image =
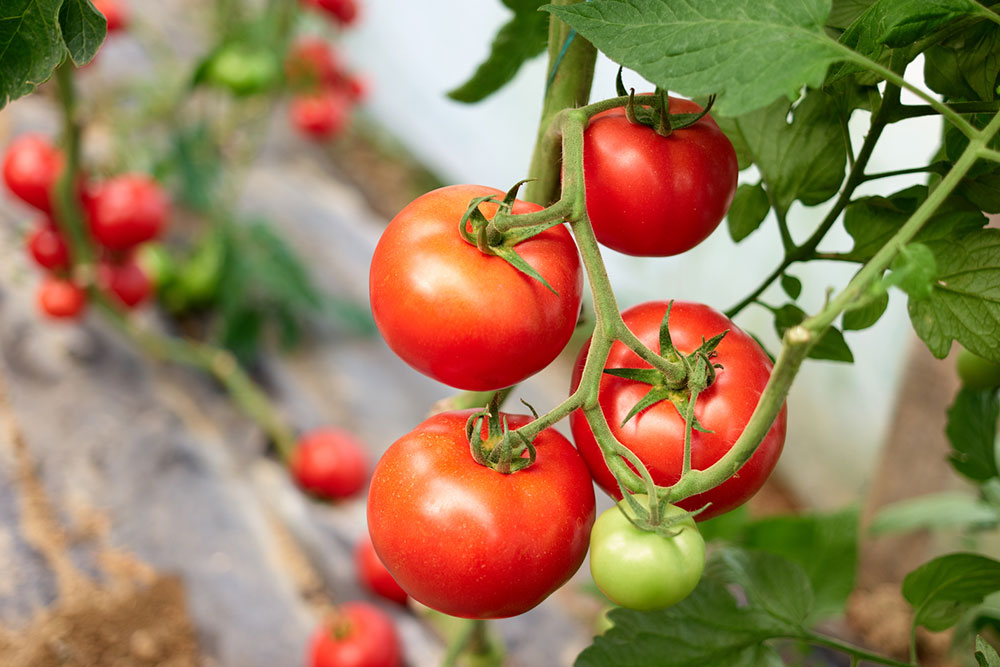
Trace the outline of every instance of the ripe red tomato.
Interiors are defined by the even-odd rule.
[[[355,549],[354,556],[358,579],[363,586],[372,592],[384,598],[404,605],[408,597],[407,593],[399,585],[388,571],[376,553],[369,537],[366,533],[358,542]]]
[[[91,233],[96,242],[111,250],[127,250],[139,244],[156,238],[162,233],[170,214],[170,202],[165,192],[154,180],[143,174],[124,174],[113,178],[96,187],[87,200],[86,205]]]
[[[516,245],[515,250],[556,289],[556,295],[539,281],[524,274],[498,256],[485,254],[462,238],[458,225],[471,199],[488,195],[504,196],[499,190],[476,185],[455,185],[428,192],[407,205],[388,225],[377,245],[370,268],[370,299],[374,319],[383,337],[396,354],[419,371],[445,384],[468,390],[492,390],[518,383],[551,363],[568,342],[576,324],[582,297],[582,275],[577,248],[564,225],[556,226]],[[539,210],[537,205],[519,201],[514,204],[513,213],[526,213]],[[488,219],[495,215],[498,205],[485,203],[479,208]]]
[[[299,39],[289,51],[285,63],[285,72],[289,83],[293,88],[302,89],[314,89],[337,85],[342,79],[342,68],[338,58],[327,41],[318,37],[304,37]]]
[[[44,314],[57,319],[72,319],[77,317],[85,307],[87,298],[86,291],[71,281],[51,276],[47,276],[40,285],[38,292],[38,301],[39,307]]]
[[[290,114],[293,125],[304,134],[319,139],[328,139],[340,133],[346,126],[350,116],[351,100],[340,90],[325,89],[311,94],[293,97],[290,106]]]
[[[107,22],[107,33],[112,33],[123,29],[127,26],[128,20],[128,12],[123,0],[92,0],[95,7],[105,18]]]
[[[3,163],[3,177],[10,191],[23,201],[46,213],[52,214],[52,191],[63,169],[64,160],[60,151],[44,136],[37,134],[25,134],[16,138],[7,149]]]
[[[98,268],[98,283],[103,290],[114,296],[119,303],[127,308],[133,308],[141,304],[151,295],[153,288],[152,281],[145,271],[135,260],[130,258],[118,264],[101,263]]]
[[[594,488],[584,462],[566,438],[553,429],[546,429],[533,440],[538,454],[534,465],[507,475],[477,463],[471,456],[465,429],[467,420],[475,411],[455,411],[433,415],[390,446],[375,468],[368,496],[368,527],[376,552],[394,578],[414,599],[443,613],[466,618],[501,618],[521,614],[536,606],[575,574],[584,558],[595,515]],[[532,420],[522,415],[505,415],[512,430]]]
[[[356,21],[358,14],[358,7],[357,0],[302,0],[304,5],[321,10],[333,17],[337,22],[346,27],[352,24]]]
[[[364,602],[349,602],[339,606],[337,611],[318,628],[311,639],[307,658],[309,667],[399,667],[402,663],[402,653],[399,638],[391,618],[376,607]]]
[[[27,247],[30,255],[39,266],[50,271],[63,271],[68,269],[70,265],[69,249],[61,233],[50,219],[44,218],[36,223],[35,227],[29,234],[26,240]]]
[[[706,469],[728,452],[745,427],[769,378],[772,364],[758,344],[724,315],[702,304],[675,301],[670,312],[669,330],[673,343],[680,352],[689,353],[698,348],[702,341],[728,329],[729,333],[718,345],[714,362],[722,365],[713,384],[700,394],[696,402],[695,415],[701,425],[712,432],[706,433],[695,430],[692,436],[691,466],[695,469]],[[661,401],[647,408],[622,425],[622,421],[651,387],[641,382],[605,374],[600,381],[599,402],[613,434],[644,463],[658,485],[671,485],[678,480],[682,469],[685,431],[684,418],[671,402]],[[785,440],[786,412],[784,406],[757,451],[738,473],[714,489],[674,503],[691,512],[711,502],[711,506],[696,517],[700,521],[727,512],[742,504],[761,488],[777,462]],[[575,442],[599,485],[611,496],[621,500],[621,494],[582,411],[571,414],[571,427]],[[626,324],[652,351],[659,351],[659,328],[667,308],[667,302],[645,302],[621,313]],[[604,368],[647,368],[651,367],[620,342],[615,342]],[[572,391],[578,386],[589,343],[580,352],[572,380]]]
[[[600,113],[592,118],[584,136],[584,161],[587,210],[597,238],[603,245],[623,253],[636,256],[671,256],[687,251],[706,239],[723,219],[733,199],[737,185],[738,163],[733,146],[711,117],[706,115],[690,127],[673,131],[667,138],[642,125],[630,123],[622,107]],[[697,113],[702,109],[692,101],[670,97],[670,113]]]
[[[324,498],[341,499],[351,497],[362,489],[367,478],[367,458],[364,447],[354,435],[345,430],[333,428],[318,428],[306,434],[300,438],[290,460],[289,465],[294,478],[303,489]]]

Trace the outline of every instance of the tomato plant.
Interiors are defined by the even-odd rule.
[[[419,371],[443,383],[463,389],[483,390],[503,388],[529,377],[551,363],[566,345],[575,327],[581,304],[582,276],[578,254],[567,229],[555,226],[513,247],[551,286],[551,290],[538,280],[519,271],[501,257],[485,253],[462,237],[458,226],[472,198],[503,193],[483,186],[461,185],[438,189],[417,198],[396,215],[380,238],[372,260],[369,279],[372,312],[379,331],[396,354]],[[512,206],[515,214],[539,210],[539,206],[519,201]],[[498,206],[488,203],[480,206],[487,218],[492,217]]]
[[[30,255],[39,266],[50,271],[60,271],[68,269],[70,265],[69,249],[62,235],[49,219],[43,218],[35,223],[35,228],[27,235],[26,243]]]
[[[668,256],[685,252],[705,240],[723,220],[736,191],[738,166],[735,150],[727,137],[708,114],[690,126],[674,130],[664,137],[651,127],[629,120],[623,106],[599,113],[592,118],[584,134],[584,162],[587,209],[596,237],[603,245],[626,254],[640,256]],[[670,113],[699,113],[702,107],[688,100],[670,97],[669,104]]]
[[[615,603],[632,609],[648,611],[672,606],[691,594],[701,578],[705,563],[705,543],[692,519],[688,517],[664,529],[672,534],[666,535],[641,529],[634,525],[635,513],[626,501],[622,500],[615,506],[604,511],[597,519],[591,532],[590,549],[590,568],[594,581],[605,595]],[[669,504],[662,518],[667,519],[685,514],[684,510]],[[634,498],[641,503],[647,503],[649,498],[640,494]]]
[[[404,605],[409,596],[399,585],[388,571],[378,556],[369,536],[365,534],[357,542],[354,553],[355,566],[359,582],[368,590],[384,598]]]
[[[475,411],[453,411],[432,416],[391,445],[375,468],[368,496],[368,526],[376,552],[399,585],[416,600],[446,614],[468,618],[500,618],[521,614],[537,605],[572,576],[583,561],[595,512],[593,488],[587,468],[568,440],[553,429],[543,431],[533,440],[538,459],[527,468],[507,475],[476,462],[470,455],[465,425]],[[521,415],[503,415],[512,429],[527,423],[531,418]]]
[[[162,188],[148,176],[141,174],[124,174],[113,178],[95,187],[87,203],[88,220],[91,233],[95,241],[108,249],[117,251],[126,250],[157,237],[163,232],[170,214],[170,202]]]
[[[705,338],[729,331],[718,345],[713,362],[720,365],[714,382],[699,396],[694,409],[695,418],[707,431],[693,430],[691,438],[691,467],[697,471],[709,467],[729,451],[744,429],[770,376],[772,364],[757,342],[720,313],[702,304],[675,301],[670,311],[669,332],[674,345],[681,352],[692,352]],[[605,373],[600,382],[599,403],[614,436],[644,463],[657,484],[667,486],[680,479],[684,452],[685,418],[671,401],[661,400],[625,421],[626,417],[650,390],[650,384]],[[724,513],[744,503],[761,487],[775,466],[784,444],[786,417],[784,407],[754,455],[737,473],[717,487],[678,502],[681,507],[692,511],[711,503],[697,518],[703,520]],[[613,497],[622,498],[617,482],[605,463],[601,450],[583,413],[578,410],[570,417],[574,440],[599,485]],[[668,302],[646,302],[622,312],[623,321],[651,350],[658,351],[660,327],[668,306]],[[618,341],[612,347],[604,369],[647,368],[651,366]],[[579,383],[588,349],[586,344],[578,358],[572,382],[574,391]]]
[[[57,319],[73,319],[78,317],[85,307],[87,299],[86,291],[72,281],[47,275],[39,287],[37,296],[39,308],[44,314]]]
[[[316,631],[311,639],[307,657],[309,667],[399,667],[402,663],[402,652],[399,637],[391,618],[375,606],[362,602],[349,602],[339,606]]]
[[[16,138],[10,145],[5,153],[2,168],[4,181],[12,193],[25,202],[46,213],[52,213],[51,192],[62,171],[64,160],[60,151],[44,136],[37,134],[25,134]]]
[[[292,454],[289,466],[293,476],[302,488],[323,498],[336,499],[348,498],[361,491],[367,479],[368,462],[363,446],[353,434],[343,429],[324,427],[308,432],[300,438]]]

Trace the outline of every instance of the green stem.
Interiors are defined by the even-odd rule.
[[[987,102],[958,102],[946,104],[947,107],[957,114],[994,113],[1000,110],[1000,101],[991,101]],[[889,123],[911,118],[941,114],[938,109],[929,105],[900,105],[889,119]]]
[[[863,181],[867,182],[874,180],[902,175],[931,172],[935,171],[935,165],[924,165],[926,166],[915,167],[875,173],[863,175]]]
[[[888,657],[868,652],[863,649],[841,641],[822,635],[812,633],[808,633],[805,638],[809,643],[824,646],[852,655],[852,661],[860,660],[864,660],[894,667],[914,667],[915,663],[902,662]]]
[[[62,109],[65,164],[56,187],[56,221],[69,243],[73,262],[77,265],[91,266],[94,254],[89,238],[84,228],[84,222],[78,199],[78,185],[80,178],[80,143],[81,129],[78,117],[74,76],[75,67],[68,55],[56,70],[56,77],[59,99]]]

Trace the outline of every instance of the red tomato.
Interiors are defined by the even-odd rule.
[[[157,237],[162,233],[170,214],[170,202],[165,192],[154,180],[143,174],[124,174],[111,179],[97,187],[89,197],[86,203],[91,234],[96,242],[111,250],[126,250]]]
[[[52,214],[52,192],[63,169],[64,160],[60,151],[44,136],[37,134],[26,134],[18,137],[11,143],[6,152],[3,163],[3,177],[10,191],[23,201],[46,213]]]
[[[368,84],[366,80],[356,75],[351,74],[346,77],[344,85],[347,92],[351,99],[357,102],[364,100],[368,94]]]
[[[338,610],[313,634],[308,651],[308,667],[397,667],[402,664],[400,641],[393,622],[389,616],[374,606],[363,602],[350,602],[339,606]]]
[[[357,0],[302,0],[304,5],[324,11],[331,16],[344,27],[352,24],[357,20],[358,10]]]
[[[695,415],[701,425],[713,433],[693,431],[691,461],[692,469],[706,469],[728,452],[745,427],[770,376],[772,364],[758,344],[724,315],[702,304],[675,301],[670,313],[669,330],[673,343],[680,352],[689,353],[699,347],[702,341],[729,329],[728,333],[718,346],[714,362],[722,365],[713,384],[700,394],[696,402]],[[649,389],[649,384],[605,374],[600,382],[599,401],[613,434],[644,463],[658,485],[671,485],[678,480],[682,469],[685,431],[684,419],[672,403],[664,400],[647,408],[622,425],[622,421]],[[738,473],[714,489],[674,504],[692,512],[710,502],[711,506],[696,517],[700,521],[727,512],[742,504],[761,488],[777,462],[785,440],[786,412],[784,406],[757,451]],[[621,500],[621,494],[582,411],[571,414],[571,427],[575,442],[599,485],[611,496]],[[626,324],[652,351],[659,351],[659,328],[667,308],[667,302],[646,302],[621,313]],[[605,368],[651,368],[620,342],[614,342]],[[572,381],[572,391],[578,386],[589,343],[580,352]]]
[[[364,535],[357,543],[354,554],[358,579],[363,586],[372,592],[382,597],[404,605],[408,597],[407,593],[403,590],[388,571],[376,553],[368,535]]]
[[[46,276],[39,288],[38,295],[38,303],[41,311],[52,318],[61,319],[72,319],[77,317],[85,307],[87,298],[86,291],[71,281],[50,276]]]
[[[290,113],[293,125],[304,134],[320,139],[328,139],[340,133],[346,126],[350,116],[351,102],[345,94],[338,90],[325,89],[315,93],[294,97],[291,102]]]
[[[106,18],[107,24],[107,33],[112,33],[121,30],[127,26],[128,20],[128,12],[123,0],[92,0],[95,7]]]
[[[350,497],[362,489],[367,478],[367,459],[362,443],[352,434],[345,430],[333,428],[318,428],[301,437],[292,455],[289,465],[294,478],[302,488],[323,498],[338,499]]]
[[[318,37],[305,37],[298,40],[288,53],[285,63],[285,71],[289,83],[293,88],[306,89],[313,89],[338,85],[342,78],[342,67],[328,42]]]
[[[139,305],[149,297],[153,289],[152,281],[142,267],[133,259],[128,259],[119,264],[102,263],[98,268],[98,283],[102,289],[114,296],[119,303],[127,308],[133,308]]]
[[[49,219],[44,218],[37,222],[33,231],[28,235],[26,242],[30,255],[39,266],[50,271],[63,271],[68,269],[70,265],[69,249],[61,233]]]
[[[499,190],[475,185],[455,185],[428,192],[407,205],[388,225],[377,245],[370,268],[370,299],[374,319],[383,337],[396,354],[419,371],[445,384],[468,390],[492,390],[518,383],[551,363],[568,342],[576,324],[582,297],[582,275],[578,253],[567,229],[561,224],[516,245],[515,249],[559,294],[554,294],[539,281],[524,274],[498,256],[485,254],[462,238],[458,225],[471,199],[492,194],[504,196]],[[517,201],[512,212],[525,213],[539,210],[538,205]],[[494,215],[498,205],[484,203],[480,208],[488,219]]]
[[[564,436],[549,428],[536,437],[537,462],[518,472],[504,474],[474,462],[465,431],[466,421],[475,411],[456,411],[433,415],[392,445],[377,464],[368,495],[368,527],[376,552],[396,581],[416,600],[448,615],[470,618],[501,618],[521,614],[538,605],[577,571],[585,556],[595,513],[593,484],[583,460]],[[522,415],[505,415],[512,430],[532,420]]]
[[[603,245],[623,253],[636,256],[669,256],[687,251],[706,239],[723,219],[733,199],[737,185],[738,166],[735,151],[728,139],[711,117],[706,115],[690,127],[673,131],[667,138],[644,125],[629,123],[623,107],[601,112],[592,118],[585,132],[584,145],[585,184],[588,213],[597,238]],[[670,113],[697,113],[702,109],[692,101],[670,97]]]

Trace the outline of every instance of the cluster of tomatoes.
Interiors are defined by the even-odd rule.
[[[290,118],[294,127],[307,136],[322,140],[337,136],[347,125],[354,107],[365,96],[365,84],[358,76],[347,69],[329,43],[320,37],[301,37],[288,52],[285,63],[286,79],[293,93],[289,109]],[[302,0],[303,5],[330,17],[342,28],[355,24],[358,14],[358,6],[355,0]]]
[[[135,173],[118,175],[99,183],[78,182],[77,192],[85,218],[87,238],[80,240],[91,245],[98,255],[96,269],[91,275],[77,267],[70,243],[54,220],[56,184],[63,171],[65,160],[62,152],[41,134],[25,134],[14,140],[3,157],[3,179],[11,193],[41,213],[27,237],[27,246],[31,257],[46,274],[38,293],[39,306],[44,313],[55,318],[76,318],[87,303],[87,286],[94,286],[114,302],[125,308],[135,308],[150,296],[153,286],[146,272],[136,260],[136,252],[141,245],[161,236],[170,215],[170,202],[162,188],[147,175]]]
[[[614,602],[641,610],[674,604],[695,588],[704,564],[704,542],[690,517],[671,525],[671,536],[641,530],[623,515],[632,509],[624,500],[595,521],[594,480],[612,497],[623,497],[586,417],[580,408],[570,416],[575,445],[550,427],[534,437],[532,454],[522,445],[515,455],[534,458],[532,464],[511,473],[478,463],[470,453],[470,439],[476,435],[475,410],[435,414],[390,446],[374,470],[368,497],[368,526],[375,550],[399,585],[415,599],[446,614],[470,618],[496,618],[520,614],[535,606],[575,574],[590,546],[594,580]],[[469,241],[475,230],[466,211],[476,199],[483,219],[492,219],[504,194],[491,188],[461,184],[432,191],[411,202],[389,223],[376,248],[370,270],[370,299],[375,322],[390,348],[415,369],[452,387],[480,391],[497,390],[516,384],[550,364],[565,348],[577,323],[582,295],[581,259],[566,225],[559,224],[512,244],[498,237]],[[667,256],[685,252],[705,239],[722,221],[735,194],[738,165],[732,145],[709,115],[667,133],[630,121],[622,107],[595,115],[585,132],[583,155],[587,212],[599,243],[635,256]],[[651,350],[666,357],[691,354],[709,338],[725,334],[712,353],[714,380],[695,400],[690,467],[704,470],[726,454],[744,429],[773,367],[763,349],[722,314],[703,304],[673,302],[668,321],[672,350],[661,349],[661,325],[671,303],[665,300],[640,304],[621,313],[626,326]],[[630,414],[656,383],[605,373],[600,381],[597,403],[612,434],[645,465],[657,485],[672,485],[682,476],[686,419],[671,400],[657,400]],[[761,487],[775,465],[785,439],[784,409],[751,460],[723,485],[677,503],[670,516],[700,510],[698,521],[741,505]],[[605,370],[653,368],[622,342],[613,342]],[[533,421],[530,416],[503,414],[504,432],[483,429],[486,452],[505,446],[505,433]],[[570,384],[576,390],[587,358],[589,343],[580,352]],[[692,101],[670,99],[670,113],[701,111]],[[506,211],[515,215],[541,210],[534,204],[514,200]],[[537,277],[505,259],[511,250],[522,258]]]

